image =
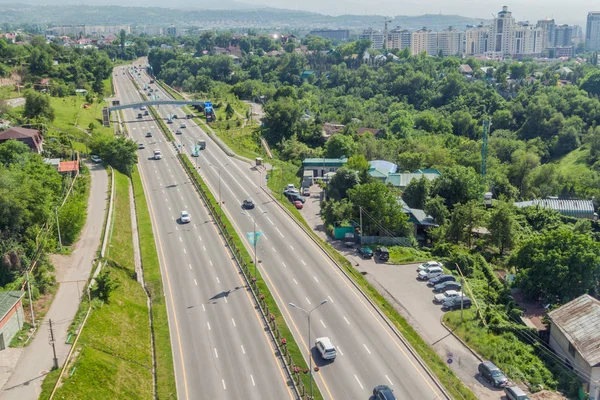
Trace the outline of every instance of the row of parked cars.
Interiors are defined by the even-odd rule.
[[[462,293],[462,284],[456,280],[456,277],[450,274],[445,274],[443,268],[443,264],[437,261],[429,261],[422,264],[417,267],[418,279],[422,281],[427,281],[427,285],[433,288],[434,296],[434,303],[442,305],[442,309],[447,310],[454,310],[462,308],[469,309],[472,304],[471,299]],[[512,400],[530,400],[525,392],[517,386],[510,385],[508,379],[501,370],[490,361],[485,361],[480,364],[478,368],[479,376],[490,383],[493,387],[500,388],[504,388],[507,399]]]

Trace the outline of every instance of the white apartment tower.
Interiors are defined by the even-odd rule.
[[[586,49],[589,50],[596,51],[600,50],[600,12],[589,12],[587,18],[585,41]]]
[[[400,29],[399,27],[391,30],[388,34],[387,45],[388,49],[399,49],[401,50],[407,47],[411,48],[411,41],[412,37],[411,32],[405,29]]]
[[[487,53],[489,44],[490,30],[489,26],[480,25],[476,27],[468,28],[465,33],[465,54],[470,55],[478,55]]]
[[[511,33],[511,37],[512,49],[511,54],[517,58],[524,56],[540,56],[542,52],[547,46],[547,41],[544,28],[537,28],[528,24],[521,24],[516,26],[515,26]]]
[[[515,20],[512,15],[507,6],[503,6],[502,11],[498,13],[497,17],[494,20],[491,29],[491,36],[488,51],[503,54],[513,54],[511,35],[515,25]]]
[[[358,35],[360,40],[371,40],[371,49],[382,49],[384,44],[384,34],[380,31],[376,31],[370,28],[364,30],[362,34]]]
[[[437,33],[437,55],[441,52],[443,56],[461,56],[464,52],[464,48],[465,32],[460,31],[450,26],[449,28],[441,31]]]

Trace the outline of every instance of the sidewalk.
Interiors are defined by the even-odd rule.
[[[51,259],[56,269],[56,277],[60,286],[50,308],[31,343],[25,349],[10,349],[0,352],[0,398],[4,400],[35,400],[39,398],[43,379],[53,366],[53,352],[49,342],[50,337],[48,320],[52,318],[52,325],[56,342],[56,356],[61,367],[71,347],[70,343],[66,345],[68,327],[77,311],[85,283],[90,275],[94,258],[99,247],[108,197],[108,178],[105,168],[99,164],[88,164],[91,172],[91,185],[86,223],[71,255],[65,256],[53,255]]]
[[[320,215],[320,205],[321,189],[316,184],[310,187],[311,195],[306,201],[301,213],[313,231],[334,247],[351,262],[355,269],[362,273],[365,277],[408,322],[435,351],[444,360],[452,359],[448,366],[478,398],[484,400],[497,400],[503,398],[503,391],[495,390],[479,381],[476,377],[480,360],[442,325],[440,321],[443,314],[439,306],[432,303],[433,293],[423,282],[416,282],[416,265],[401,265],[385,264],[372,259],[366,260],[357,255],[356,249],[348,249],[342,246],[340,241],[333,241],[326,236],[324,225]]]

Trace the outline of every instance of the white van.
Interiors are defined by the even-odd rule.
[[[320,353],[322,358],[326,360],[334,360],[336,357],[336,350],[331,341],[328,337],[322,337],[316,339],[315,345]]]
[[[440,275],[444,273],[441,267],[431,267],[426,270],[423,270],[418,273],[418,279],[421,280],[428,280],[432,278]]]
[[[159,160],[162,159],[162,154],[160,150],[154,150],[154,158],[155,160]]]

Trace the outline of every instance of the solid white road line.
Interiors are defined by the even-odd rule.
[[[232,318],[232,322],[234,327],[236,327],[236,324],[234,318]]]
[[[217,284],[218,283],[220,283],[220,281],[218,277],[216,277]]]
[[[207,322],[208,331],[209,330],[211,330],[211,327],[209,322]]]
[[[223,379],[222,378],[222,384],[225,391],[226,389],[225,380]]]
[[[182,242],[182,238],[180,236],[179,238],[180,242]]]
[[[333,303],[334,302],[332,298],[330,297],[332,296],[328,296],[329,300]]]
[[[191,264],[188,264],[189,266],[190,271],[192,269],[192,265]]]
[[[369,354],[371,354],[371,353],[367,346],[365,345],[367,344],[363,344],[363,345]]]
[[[241,345],[241,349],[243,354],[245,354],[246,353],[243,345]]]
[[[250,375],[253,386],[256,386],[254,379],[252,375]]]
[[[202,308],[205,313],[206,310],[204,303],[203,305],[202,303]]]
[[[350,324],[349,320],[345,317],[343,317],[347,324],[349,325]]]
[[[209,260],[210,265],[213,266],[213,264],[211,260]]]
[[[391,385],[393,386],[394,384],[393,383],[388,376],[389,375],[384,375],[386,379],[387,379],[390,384]]]
[[[294,249],[292,245],[290,245],[291,250],[294,251]]]
[[[317,283],[319,283],[318,278],[317,280],[316,276],[313,276],[313,277]]]
[[[218,353],[216,348],[214,348],[215,357],[218,358]]]
[[[283,268],[287,268],[286,264],[283,262],[282,261],[282,265],[285,267]]]
[[[302,264],[306,266],[307,265],[304,261],[304,260],[301,259]]]
[[[275,254],[277,252],[275,248],[273,247],[272,246],[272,250]]]
[[[224,297],[225,303],[228,303],[227,297]]]
[[[310,300],[306,297],[304,298],[307,300],[308,304],[311,304]]]
[[[185,248],[183,250],[186,255],[187,253],[187,252]]]
[[[203,250],[206,251],[206,247],[204,246],[203,245]]]
[[[295,283],[295,284],[299,284],[298,283],[294,277],[293,280]]]
[[[320,320],[320,321],[324,328],[326,328],[326,326],[322,320]]]
[[[196,286],[198,285],[197,282],[196,278],[195,280],[194,278],[194,282]]]

